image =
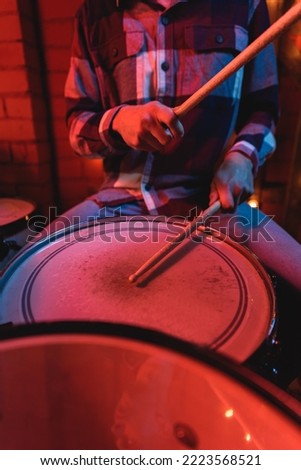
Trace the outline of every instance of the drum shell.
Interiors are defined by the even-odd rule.
[[[14,329],[0,341],[0,405],[1,409],[0,438],[2,449],[224,449],[300,449],[300,431],[297,414],[300,419],[300,406],[283,392],[261,380],[260,384],[243,369],[204,351],[197,350],[186,344],[163,335],[132,327],[95,323],[80,323],[33,325]]]

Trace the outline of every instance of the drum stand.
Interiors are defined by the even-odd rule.
[[[0,262],[4,260],[8,255],[11,249],[12,250],[16,252],[20,250],[21,248],[21,246],[14,240],[6,240],[5,241],[3,232],[0,229]]]

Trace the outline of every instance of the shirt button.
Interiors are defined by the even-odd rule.
[[[224,42],[224,38],[222,34],[217,34],[215,37],[215,39],[216,43],[221,44]]]
[[[169,16],[162,16],[161,19],[161,23],[165,26],[167,26],[170,22],[169,18],[167,17]]]
[[[112,53],[113,57],[117,57],[119,52],[117,48],[113,48],[112,51]]]
[[[161,69],[166,72],[167,71],[169,70],[169,66],[168,62],[164,61],[161,65]]]

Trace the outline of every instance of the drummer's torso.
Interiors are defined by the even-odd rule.
[[[214,9],[211,1],[171,2],[175,5],[166,11],[158,10],[152,16],[152,29],[149,25],[150,14],[138,14],[136,5],[142,3],[145,9],[152,10],[151,2],[129,2],[131,7],[117,10],[114,2],[107,1],[99,2],[88,1],[79,12],[78,17],[95,71],[95,92],[99,97],[101,108],[105,111],[121,104],[142,104],[153,100],[157,100],[168,106],[175,107],[190,96],[230,62],[249,43],[248,26],[250,18],[249,2],[219,2]],[[158,175],[162,175],[161,188],[169,182],[163,179],[169,175],[176,176],[181,186],[185,186],[187,177],[203,173],[210,174],[234,129],[240,100],[243,70],[239,70],[230,77],[200,103],[198,107],[182,119],[185,130],[185,135],[183,140],[166,148],[163,155],[156,156],[151,178],[156,179]],[[122,153],[122,157],[106,158],[104,170],[111,175],[119,175],[117,184],[134,174],[144,176],[149,169],[149,160],[145,154],[134,152],[128,149]],[[72,106],[72,85],[70,81],[70,100]],[[68,81],[66,91],[68,101]],[[215,124],[218,115],[219,125]]]

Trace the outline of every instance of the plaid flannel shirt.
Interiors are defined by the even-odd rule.
[[[118,8],[113,0],[86,0],[76,15],[71,62],[65,88],[67,107],[67,119],[71,146],[78,155],[103,159],[105,181],[96,197],[100,205],[116,205],[133,200],[143,200],[150,214],[180,214],[187,205],[191,207],[208,197],[210,182],[217,164],[227,152],[237,150],[253,161],[255,175],[258,168],[275,149],[274,127],[278,116],[278,95],[276,62],[273,44],[269,45],[251,61],[225,81],[197,106],[181,119],[185,130],[185,137],[176,145],[167,146],[163,155],[130,149],[111,129],[112,120],[122,105],[135,105],[157,100],[171,107],[179,105],[219,71],[270,25],[265,0],[172,0],[170,8],[165,9],[149,1],[122,2],[129,8]]]

